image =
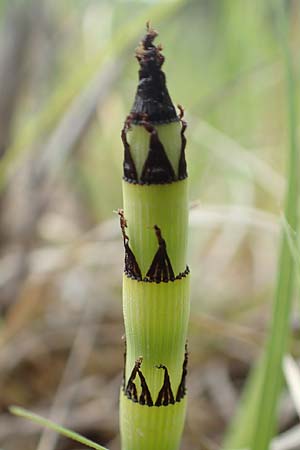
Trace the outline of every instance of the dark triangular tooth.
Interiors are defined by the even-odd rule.
[[[129,239],[126,233],[125,229],[127,226],[127,222],[124,215],[124,211],[121,209],[119,209],[118,212],[120,219],[120,226],[122,231],[125,253],[125,266],[124,271],[127,276],[134,279],[138,280],[142,280],[142,274],[134,254],[131,249],[129,245]]]
[[[146,276],[152,281],[161,281],[161,272],[164,266],[164,260],[165,254],[164,250],[160,247],[159,247],[155,255],[148,271],[147,272]]]
[[[124,347],[123,362],[124,364],[122,378],[122,387],[125,392],[126,385],[125,387],[126,379],[126,366],[127,348],[126,338],[127,337],[123,336],[124,342]]]
[[[176,176],[173,168],[167,156],[164,148],[158,136],[157,130],[148,122],[143,121],[143,124],[146,130],[150,133],[149,150],[146,161],[145,161],[140,179],[142,183],[149,184],[160,184],[171,183],[172,181],[176,181]]]
[[[127,384],[125,390],[125,395],[130,399],[135,402],[138,402],[138,398],[136,385],[135,385],[134,381],[139,370],[141,365],[142,359],[140,358],[138,359],[137,359],[133,368]]]
[[[150,281],[160,282],[162,281],[166,282],[175,280],[174,272],[167,252],[165,240],[162,238],[161,231],[159,227],[155,225],[154,227],[158,241],[159,247],[146,274]]]
[[[138,183],[138,177],[134,161],[133,160],[129,143],[128,144],[126,133],[129,125],[129,116],[126,121],[123,130],[122,128],[121,136],[124,147],[123,173],[124,179],[129,182],[134,183]]]
[[[171,384],[169,376],[167,367],[163,365],[161,365],[156,367],[164,369],[164,378],[162,387],[159,392],[158,395],[157,399],[155,403],[155,406],[166,406],[170,404],[174,404],[175,403],[174,396],[172,391]]]
[[[152,397],[145,378],[140,369],[139,368],[138,373],[140,379],[142,391],[139,398],[139,403],[145,405],[145,404],[148,406],[153,406],[153,402]]]
[[[134,254],[130,248],[128,242],[128,241],[124,243],[125,251],[125,270],[128,276],[134,278],[132,279],[141,280],[142,276],[141,271],[138,264]]]
[[[125,391],[125,395],[130,399],[135,402],[138,402],[138,398],[136,385],[135,385],[134,381],[136,377],[137,371],[136,364],[132,371],[131,375],[126,386]]]
[[[142,361],[142,358],[138,358],[136,361],[130,376],[126,387],[124,390],[125,395],[134,402],[138,402],[142,405],[153,406],[153,402],[152,397],[145,378],[141,370],[140,369]],[[139,376],[141,385],[141,393],[138,397],[135,381],[137,375]]]
[[[188,177],[187,171],[187,167],[185,154],[186,142],[185,131],[187,127],[187,123],[180,117],[182,129],[181,127],[181,149],[179,162],[178,169],[178,180],[182,180]],[[183,111],[182,114],[183,116]]]
[[[167,88],[165,75],[161,68],[164,61],[164,57],[161,53],[161,47],[153,45],[153,41],[158,33],[148,26],[147,32],[136,51],[136,57],[140,65],[139,76],[139,81],[135,98],[131,113],[133,117],[133,123],[140,124],[146,114],[149,121],[154,124],[160,124],[178,121],[178,118]]]
[[[167,266],[168,280],[173,281],[174,281],[175,278],[173,269],[168,255],[166,251],[165,257],[166,262]],[[166,250],[166,246],[165,249]]]
[[[183,364],[182,369],[182,375],[181,379],[176,395],[176,402],[178,402],[185,396],[186,392],[186,381],[187,371],[188,359],[188,355],[187,344],[185,347],[185,351]]]

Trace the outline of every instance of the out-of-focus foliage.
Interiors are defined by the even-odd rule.
[[[190,339],[190,405],[183,449],[215,449],[232,417],[239,392],[250,366],[259,353],[268,317],[268,302],[272,294],[277,254],[278,219],[282,206],[286,169],[286,108],[282,58],[278,45],[271,2],[256,0],[180,0],[173,1],[80,0],[0,0],[0,205],[0,310],[2,325],[0,332],[0,444],[5,450],[34,448],[38,440],[36,430],[8,416],[5,408],[13,402],[46,413],[52,406],[52,419],[71,427],[112,449],[117,448],[117,402],[122,360],[121,276],[123,255],[114,210],[121,206],[122,149],[119,131],[130,109],[137,83],[137,66],[134,50],[143,34],[146,20],[151,20],[163,45],[169,90],[174,102],[182,104],[186,109],[191,209],[190,232],[190,264],[193,275]],[[299,42],[299,2],[291,0],[285,3],[289,13],[291,49],[297,66]],[[287,398],[281,409],[280,430],[288,428],[297,417]],[[37,450],[49,450],[55,447],[49,435],[43,435]],[[294,352],[300,352],[295,327]],[[58,448],[72,448],[63,440]]]

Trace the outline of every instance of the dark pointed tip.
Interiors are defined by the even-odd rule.
[[[141,124],[147,117],[147,122],[154,124],[164,124],[180,120],[179,119],[167,89],[165,75],[161,68],[164,62],[164,57],[161,52],[162,48],[160,45],[155,46],[153,42],[158,34],[147,21],[147,31],[145,36],[141,41],[139,46],[136,50],[136,57],[140,65],[138,86],[133,106],[131,111],[132,123]]]

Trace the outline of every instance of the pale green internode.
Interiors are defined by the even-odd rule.
[[[130,246],[137,260],[143,276],[145,276],[158,247],[157,240],[152,226],[156,225],[159,226],[162,232],[163,237],[167,244],[167,250],[175,275],[184,272],[186,268],[187,234],[188,226],[188,189],[187,180],[183,180],[174,183],[162,185],[143,185],[133,184],[123,181],[123,201],[125,217],[128,223],[127,233],[129,237]]]
[[[182,125],[181,125],[180,121],[168,124],[156,125],[155,128],[158,133],[159,138],[164,147],[166,154],[176,173],[177,173],[181,149],[181,138],[180,133]],[[148,154],[150,136],[143,126],[135,125],[131,125],[130,129],[128,130],[127,139],[131,149],[131,155],[135,164],[135,165],[139,179],[142,172],[143,166]]]
[[[163,384],[164,375],[163,370],[156,368],[161,364],[165,365],[168,369],[173,393],[175,397],[181,378],[184,359],[189,313],[189,276],[167,283],[158,283],[140,282],[130,279],[124,274],[123,281],[123,310],[125,326],[127,347],[125,379],[126,384],[136,361],[139,357],[143,357],[141,369],[151,393],[153,402],[155,402],[159,391]],[[140,386],[138,385],[138,393],[140,393]]]
[[[120,422],[122,441],[122,450],[179,450],[181,437],[183,429],[186,411],[186,397],[179,402],[172,405],[157,407],[142,406],[130,400],[121,392],[120,401]]]

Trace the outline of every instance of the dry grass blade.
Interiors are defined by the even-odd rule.
[[[299,449],[300,437],[300,425],[298,425],[281,434],[273,440],[271,446],[271,450],[297,450]]]
[[[283,369],[285,377],[289,390],[290,394],[295,406],[298,415],[300,418],[300,389],[299,391],[300,383],[300,369],[298,365],[291,355],[286,355],[283,361]]]
[[[43,149],[42,154],[36,164],[35,174],[38,180],[44,180],[45,174],[48,179],[46,184],[51,184],[55,181],[55,176],[64,163],[77,147],[83,136],[87,133],[88,128],[98,109],[102,106],[121,74],[124,62],[121,57],[105,65],[83,92],[81,92],[71,105],[56,128],[51,135]]]
[[[5,18],[5,24],[0,35],[0,133],[0,156],[2,157],[10,143],[11,133],[15,112],[19,100],[20,90],[25,78],[24,63],[27,56],[27,51],[30,45],[31,35],[35,28],[34,22],[38,17],[40,8],[37,1],[30,1],[26,5],[21,3],[16,9],[12,8],[8,8],[8,12]]]
[[[88,326],[91,314],[91,302],[89,301],[82,305],[82,317],[81,322],[78,327],[77,335],[76,335],[61,379],[52,404],[50,414],[50,419],[58,420],[60,423],[64,423],[73,400],[74,395],[74,391],[68,392],[67,387],[71,384],[79,380],[91,353],[96,334],[96,330]],[[50,450],[55,448],[58,437],[58,435],[49,429],[45,429],[40,439],[37,450]]]
[[[275,214],[269,213],[259,209],[240,205],[233,206],[231,205],[201,205],[200,203],[199,207],[193,205],[190,212],[189,220],[190,226],[195,227],[200,225],[215,226],[221,225],[225,223],[232,225],[257,228],[260,231],[270,232],[276,235],[279,231],[279,218]]]

